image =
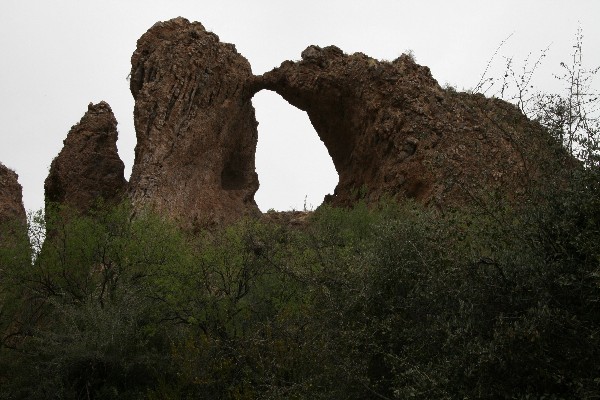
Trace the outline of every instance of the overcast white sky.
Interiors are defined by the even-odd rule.
[[[234,43],[240,53],[249,60],[255,74],[266,72],[287,59],[299,60],[301,51],[311,44],[323,46],[334,44],[348,53],[360,51],[378,59],[393,59],[410,48],[419,63],[428,66],[440,84],[449,83],[461,89],[474,88],[497,46],[512,33],[495,60],[495,74],[499,75],[503,64],[502,55],[522,60],[532,51],[534,57],[550,45],[548,55],[537,72],[535,83],[540,90],[556,90],[558,84],[551,75],[560,71],[559,61],[568,61],[578,26],[584,30],[584,61],[590,67],[600,66],[600,0],[411,1],[371,0],[307,0],[295,2],[280,0],[239,1],[135,0],[0,0],[0,161],[17,172],[23,188],[26,209],[35,210],[43,207],[43,183],[52,159],[57,155],[70,128],[81,118],[90,102],[108,101],[119,123],[119,152],[126,166],[126,178],[130,173],[134,156],[133,101],[126,78],[130,69],[130,58],[139,37],[157,21],[182,16],[202,23],[226,42]],[[324,195],[333,191],[338,180],[332,162],[305,114],[294,108],[273,92],[260,92],[253,100],[260,126],[256,165],[261,186],[255,198],[261,209],[302,209],[305,199],[309,207],[319,206]]]

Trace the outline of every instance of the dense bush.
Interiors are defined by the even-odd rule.
[[[48,237],[32,264],[28,247],[2,251],[2,347],[0,354],[1,398],[77,399],[138,398],[166,399],[343,398],[593,398],[600,395],[600,309],[600,205],[598,201],[598,171],[582,169],[573,174],[572,184],[517,210],[506,207],[491,216],[488,209],[450,212],[443,215],[414,204],[384,203],[375,208],[359,204],[352,209],[319,208],[305,227],[295,228],[247,220],[216,233],[190,239],[162,219],[150,215],[131,220],[126,206],[82,216],[48,217]]]
[[[541,97],[534,117],[547,127],[550,139],[583,156],[581,165],[565,151],[558,151],[556,160],[529,160],[542,166],[549,179],[535,179],[519,205],[488,193],[473,193],[475,207],[441,212],[408,202],[384,201],[374,207],[359,203],[349,210],[321,206],[302,227],[246,219],[223,230],[189,237],[161,217],[149,214],[132,217],[128,206],[100,207],[86,215],[53,207],[30,218],[31,244],[11,226],[0,227],[0,399],[405,399],[504,398],[591,399],[600,397],[600,168],[597,161],[599,124],[578,106],[565,113],[565,97]],[[571,87],[589,83],[581,66],[580,41],[573,57],[578,61],[567,77]],[[589,100],[570,103],[589,106]]]

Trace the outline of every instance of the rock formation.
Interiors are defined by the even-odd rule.
[[[186,228],[194,229],[232,221],[244,215],[259,214],[253,196],[259,186],[254,164],[257,139],[257,124],[247,85],[253,75],[248,61],[238,53],[233,45],[220,42],[218,36],[205,30],[200,23],[191,23],[182,17],[156,24],[139,39],[132,60],[130,87],[135,101],[134,115],[137,140],[134,165],[130,182],[130,196],[135,210],[149,208],[173,218]]]
[[[375,203],[384,196],[413,199],[436,207],[467,206],[483,192],[496,192],[516,202],[531,182],[548,173],[540,163],[556,156],[556,145],[538,125],[530,121],[514,106],[501,100],[441,88],[428,69],[415,63],[411,57],[404,55],[393,61],[379,61],[360,53],[348,55],[336,47],[308,46],[297,62],[287,61],[263,76],[253,76],[248,61],[237,52],[234,45],[223,43],[199,23],[178,18],[155,24],[139,39],[132,60],[130,88],[135,100],[134,118],[137,140],[133,170],[127,193],[136,213],[148,209],[170,217],[188,231],[228,223],[246,215],[260,215],[253,197],[259,185],[255,169],[257,125],[251,99],[256,92],[266,89],[275,91],[294,106],[306,111],[317,133],[328,150],[339,175],[339,182],[333,194],[325,198],[334,205],[349,206],[361,198]],[[67,204],[84,211],[99,197],[109,200],[121,198],[126,185],[123,175],[123,165],[116,152],[116,122],[107,103],[91,106],[83,119],[71,131],[60,154],[53,162],[45,187],[48,200]]]
[[[286,61],[277,68],[255,79],[254,90],[269,89],[276,92],[293,105],[307,112],[316,131],[327,148],[339,175],[339,182],[334,194],[327,199],[335,205],[351,205],[358,197],[366,196],[367,201],[376,201],[384,195],[413,197],[421,202],[440,206],[469,204],[472,194],[479,190],[500,190],[510,197],[518,194],[540,170],[528,160],[535,152],[534,160],[552,153],[548,138],[538,126],[532,123],[513,105],[497,99],[488,99],[482,95],[461,93],[442,89],[434,79],[427,67],[419,66],[406,54],[391,62],[378,61],[361,53],[347,55],[334,46],[324,48],[309,46],[302,54],[302,59],[297,62]]]
[[[26,224],[27,220],[25,209],[22,200],[22,188],[18,181],[18,175],[13,171],[5,166],[4,164],[0,163],[0,225],[8,223],[16,223],[24,225]]]
[[[124,165],[118,155],[116,143],[118,137],[117,122],[109,105],[105,101],[94,105],[90,103],[87,111],[78,124],[73,126],[64,141],[64,145],[58,156],[53,160],[45,184],[46,207],[50,203],[58,203],[67,206],[72,209],[85,213],[99,201],[103,201],[109,204],[119,202],[125,194],[127,182],[124,177]]]

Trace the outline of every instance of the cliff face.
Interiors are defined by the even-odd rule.
[[[254,200],[254,194],[259,186],[254,164],[257,139],[257,124],[247,85],[252,76],[249,62],[238,53],[233,45],[221,43],[216,35],[206,31],[200,23],[191,23],[181,17],[167,22],[156,24],[139,39],[136,50],[133,55],[130,86],[135,102],[134,113],[137,143],[129,193],[135,209],[149,208],[171,217],[189,230],[232,221],[244,215],[257,215],[259,211]]]
[[[18,181],[18,175],[13,171],[5,166],[4,164],[0,163],[0,225],[7,223],[16,223],[26,225],[27,221],[26,214],[22,200],[22,188]]]
[[[552,153],[547,138],[538,126],[527,120],[515,106],[500,100],[487,99],[482,95],[459,93],[442,89],[432,77],[428,68],[418,65],[408,56],[404,55],[391,62],[378,61],[360,53],[347,55],[335,46],[323,48],[311,45],[302,54],[302,59],[297,62],[286,61],[278,68],[256,78],[254,90],[268,89],[276,92],[293,105],[307,112],[315,129],[329,151],[339,176],[339,182],[334,194],[327,199],[335,205],[349,205],[364,195],[368,201],[376,201],[384,195],[414,198],[423,203],[445,206],[449,204],[466,205],[474,191],[483,189],[500,190],[512,197],[519,194],[537,172],[523,152],[536,153],[535,158]]]
[[[103,101],[95,105],[90,103],[87,111],[78,124],[74,125],[69,132],[60,153],[52,162],[49,173],[44,185],[47,205],[51,203],[59,203],[81,212],[86,212],[100,199],[110,204],[121,201],[125,193],[127,183],[124,177],[124,165],[119,157],[116,144],[118,136],[117,127],[117,122],[109,105]]]

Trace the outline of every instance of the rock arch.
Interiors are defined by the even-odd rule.
[[[339,183],[327,201],[338,206],[352,205],[359,198],[374,203],[384,196],[409,198],[438,207],[469,205],[474,192],[483,190],[498,191],[516,201],[531,181],[546,173],[538,161],[556,157],[556,146],[540,126],[528,120],[515,106],[500,100],[442,89],[426,67],[417,64],[406,54],[392,61],[379,61],[361,53],[349,55],[336,47],[309,46],[297,62],[285,61],[277,68],[260,76],[253,75],[248,61],[230,44],[223,43],[199,23],[177,18],[156,24],[139,39],[133,56],[130,85],[135,101],[134,117],[137,140],[134,165],[127,193],[136,210],[152,209],[178,221],[184,228],[191,229],[231,222],[245,215],[261,215],[253,197],[259,185],[255,167],[257,123],[251,100],[255,93],[265,89],[276,92],[291,104],[307,113],[314,128],[328,150],[339,176]]]
[[[268,89],[278,93],[290,103],[307,112],[315,129],[329,151],[339,175],[339,182],[333,195],[327,200],[334,205],[349,206],[362,197],[368,202],[376,202],[384,196],[400,198],[413,198],[422,203],[443,207],[468,205],[474,194],[482,190],[499,191],[516,200],[532,180],[544,172],[537,162],[555,156],[556,149],[539,125],[530,121],[512,104],[496,99],[487,99],[483,95],[462,93],[442,89],[426,67],[416,64],[410,56],[404,55],[392,61],[379,61],[361,53],[349,55],[334,46],[325,47],[309,46],[302,54],[301,61],[285,61],[278,68],[254,78],[253,91]]]

